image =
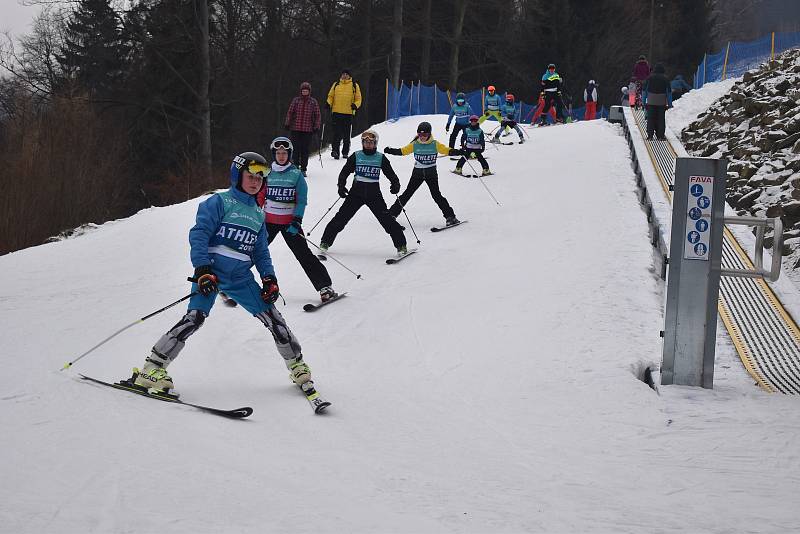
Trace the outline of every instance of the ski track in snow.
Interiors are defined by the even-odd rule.
[[[315,417],[288,377],[267,331],[243,310],[218,306],[170,369],[184,401],[228,408],[249,405],[256,411],[248,420],[232,421],[84,383],[60,366],[121,327],[189,292],[188,235],[200,198],[166,208],[153,208],[70,239],[0,257],[5,372],[0,379],[0,444],[6,456],[1,468],[0,532],[471,532],[792,532],[800,519],[793,504],[800,479],[800,412],[797,398],[763,393],[752,385],[726,336],[720,335],[714,391],[673,386],[654,392],[634,376],[644,363],[660,363],[663,289],[653,274],[645,215],[638,204],[627,146],[618,126],[598,121],[530,131],[531,141],[491,151],[494,175],[483,180],[503,205],[498,207],[478,182],[449,174],[455,162],[439,160],[440,186],[458,215],[471,223],[438,235],[425,230],[444,221],[424,186],[406,207],[421,240],[420,253],[393,267],[383,263],[394,250],[389,239],[365,207],[340,234],[330,252],[364,277],[360,281],[331,261],[326,263],[338,291],[350,291],[348,298],[310,315],[300,309],[317,294],[280,238],[270,248],[287,305],[278,307],[302,344],[320,393],[334,403],[327,415]],[[75,365],[75,371],[103,379],[120,379],[141,363],[157,337],[176,322],[186,308],[176,307],[128,330]],[[317,221],[334,199],[339,163],[324,155],[324,168],[312,157],[307,221]],[[407,144],[420,120],[430,120],[440,141],[446,141],[443,115],[377,125],[382,147]],[[412,157],[389,157],[404,186],[412,169]],[[388,180],[381,179],[388,200]]]

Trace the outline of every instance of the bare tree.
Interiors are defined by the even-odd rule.
[[[395,87],[399,87],[400,81],[401,55],[403,24],[403,0],[395,0],[394,4],[392,34],[392,82]]]
[[[452,36],[450,65],[449,86],[454,91],[457,87],[459,76],[459,61],[461,38],[463,29],[463,25],[467,7],[467,0],[455,0],[456,11],[454,17],[453,35]]]

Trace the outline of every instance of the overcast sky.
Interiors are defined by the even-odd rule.
[[[40,10],[42,6],[25,6],[21,4],[21,0],[0,0],[0,32],[10,32],[14,37],[18,37],[28,32],[30,28],[30,24],[35,16]]]

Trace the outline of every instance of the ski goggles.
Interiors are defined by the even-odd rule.
[[[417,132],[418,136],[430,136],[430,132],[424,131],[419,131]]]
[[[274,150],[282,148],[289,151],[292,147],[291,141],[287,139],[278,139],[272,142],[270,149]]]
[[[370,133],[362,133],[361,138],[362,142],[369,142],[376,143],[377,141],[376,137],[374,134]]]
[[[246,170],[252,174],[257,175],[263,179],[268,173],[268,168],[264,165],[256,162],[252,162],[247,166]]]

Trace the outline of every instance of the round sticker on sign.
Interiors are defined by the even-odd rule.
[[[706,196],[702,196],[698,198],[697,203],[698,207],[702,209],[704,209],[708,208],[711,202],[709,198]]]
[[[700,240],[700,236],[699,232],[695,231],[691,231],[690,233],[689,231],[687,238],[689,242],[693,244],[698,242]]]
[[[695,207],[690,209],[688,214],[691,219],[696,221],[702,217],[702,212],[700,208]]]
[[[696,222],[695,226],[696,230],[700,232],[704,232],[708,229],[709,225],[708,221],[704,219],[701,219]]]
[[[705,243],[699,243],[695,245],[694,249],[695,253],[699,256],[703,256],[707,254],[708,249]]]

